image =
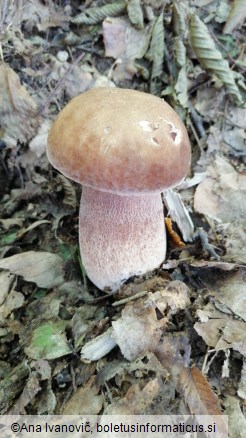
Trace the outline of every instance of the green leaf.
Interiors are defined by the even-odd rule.
[[[34,359],[55,359],[71,353],[72,351],[68,344],[65,336],[63,333],[67,324],[67,321],[59,321],[57,322],[47,322],[42,325],[34,330],[32,334],[31,342],[29,346],[25,348],[25,353],[30,357]]]

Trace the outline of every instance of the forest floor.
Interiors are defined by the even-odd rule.
[[[244,74],[246,69],[244,20],[246,13],[243,2],[210,0],[195,1],[135,0],[111,2],[88,0],[84,2],[59,0],[2,0],[0,8],[0,284],[0,414],[186,414],[223,413],[229,416],[230,437],[245,436],[246,382],[246,162],[245,133],[246,122]],[[172,221],[173,232],[169,230],[167,256],[163,266],[146,276],[133,279],[112,295],[99,291],[86,276],[79,253],[78,240],[78,210],[82,188],[53,169],[46,157],[47,135],[53,120],[71,98],[89,89],[102,86],[138,89],[162,97],[177,111],[187,127],[192,148],[192,163],[186,181],[172,192],[172,201],[163,193],[165,213]],[[115,340],[112,349],[105,347],[109,338]]]

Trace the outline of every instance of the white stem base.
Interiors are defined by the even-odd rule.
[[[160,193],[134,196],[121,196],[92,189],[87,187],[83,187],[80,209],[79,230],[80,249],[83,265],[91,281],[100,289],[108,288],[113,291],[118,289],[124,282],[132,276],[145,274],[156,268],[164,261],[166,253],[166,239],[162,201]]]

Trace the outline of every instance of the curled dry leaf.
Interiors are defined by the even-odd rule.
[[[84,12],[71,19],[72,23],[81,24],[86,24],[88,25],[100,23],[104,18],[117,16],[124,12],[124,9],[125,11],[127,5],[125,0],[119,0],[116,2],[111,3],[113,4],[106,4],[100,7],[95,7],[87,8]]]
[[[27,281],[34,282],[40,287],[46,288],[50,288],[61,285],[64,281],[63,272],[63,261],[58,255],[46,252],[41,252],[30,251],[14,255],[1,260],[0,261],[0,268],[7,270],[14,274],[22,276]]]
[[[37,112],[37,107],[35,102],[28,92],[25,87],[21,85],[18,75],[6,64],[2,64],[0,67],[0,111],[1,127],[3,132],[2,141],[9,147],[15,147],[18,140],[19,142],[25,143],[33,137],[39,124]]]
[[[242,102],[242,97],[235,81],[233,73],[229,66],[228,60],[223,59],[221,52],[217,49],[213,40],[210,34],[206,25],[200,19],[196,14],[193,14],[190,20],[189,25],[189,29],[191,44],[194,51],[199,61],[203,67],[209,71],[213,72],[221,81],[225,86],[228,92],[236,97],[237,102],[241,104]]]

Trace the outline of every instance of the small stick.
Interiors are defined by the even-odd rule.
[[[84,52],[77,57],[73,63],[72,63],[64,74],[62,78],[60,79],[55,87],[51,92],[45,103],[39,107],[38,112],[38,114],[42,115],[44,111],[47,107],[57,92],[63,85],[67,76],[73,69],[82,59],[84,56]]]

